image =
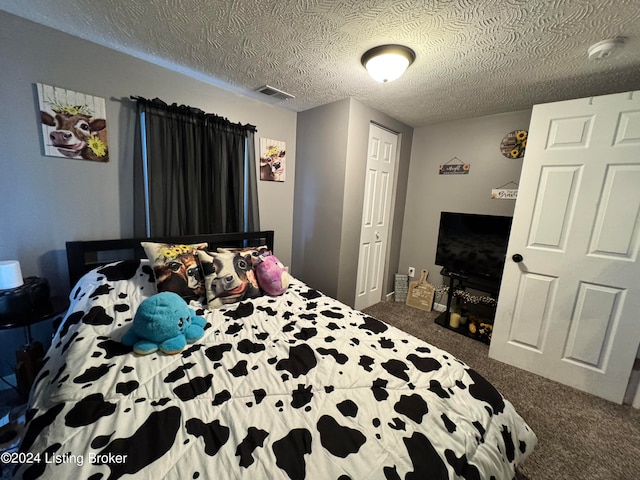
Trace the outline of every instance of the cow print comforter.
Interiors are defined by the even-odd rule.
[[[179,354],[136,356],[119,342],[130,323],[138,303],[156,291],[150,268],[142,262],[119,262],[86,274],[72,293],[72,307],[55,337],[33,389],[26,431],[21,447],[23,464],[16,468],[17,478],[81,479],[102,480],[122,478],[175,479],[426,479],[514,479],[516,465],[527,457],[537,442],[535,435],[510,404],[477,372],[445,352],[326,296],[294,279],[285,294],[276,298],[262,297],[209,312],[192,301],[191,307],[208,320],[204,337]]]

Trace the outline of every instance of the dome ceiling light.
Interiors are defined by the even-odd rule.
[[[412,63],[415,59],[415,52],[411,49],[402,45],[382,45],[373,48],[364,53],[361,59],[361,63],[367,70],[374,80],[385,83],[398,79]]]

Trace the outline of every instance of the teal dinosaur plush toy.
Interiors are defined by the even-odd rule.
[[[150,354],[159,350],[167,354],[177,354],[189,343],[193,343],[204,335],[204,328],[206,321],[203,317],[197,316],[194,311],[190,309],[182,297],[172,292],[161,292],[146,299],[140,304],[135,314],[131,328],[126,332],[121,341],[125,345],[133,347],[134,352],[140,355]]]

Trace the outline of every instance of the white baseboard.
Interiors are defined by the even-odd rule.
[[[433,310],[435,310],[441,312],[445,312],[446,310],[446,305],[443,305],[438,303],[434,303],[433,306]]]
[[[639,409],[640,409],[640,382],[636,387],[636,391],[631,404],[634,408]]]
[[[385,299],[384,301],[386,302],[393,301],[395,296],[395,292],[393,291],[387,294],[386,293]]]

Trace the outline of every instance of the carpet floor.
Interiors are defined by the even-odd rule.
[[[368,314],[381,320],[450,353],[476,370],[492,383],[513,405],[538,436],[539,445],[519,468],[520,477],[535,480],[636,480],[640,478],[640,410],[627,405],[618,405],[489,358],[487,345],[444,328],[433,322],[439,312],[427,312],[409,307],[402,303],[383,302],[363,310]]]

